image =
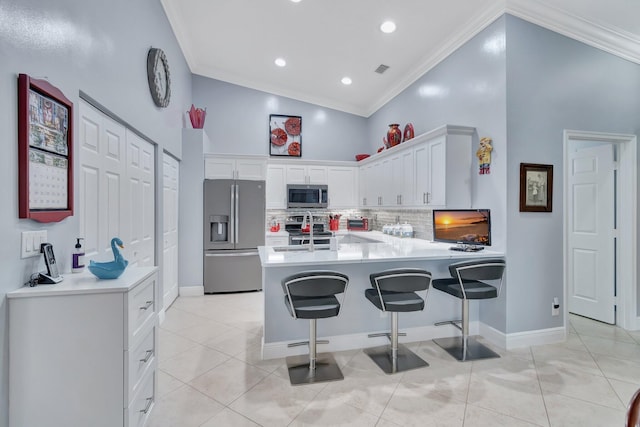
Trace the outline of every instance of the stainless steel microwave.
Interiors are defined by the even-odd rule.
[[[306,209],[313,208],[328,208],[328,185],[311,185],[287,184],[287,208],[302,208]]]

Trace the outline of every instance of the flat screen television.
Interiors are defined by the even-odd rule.
[[[453,243],[462,246],[478,246],[482,247],[491,245],[491,222],[489,209],[458,209],[454,210],[433,210],[433,219],[434,241],[439,242]]]

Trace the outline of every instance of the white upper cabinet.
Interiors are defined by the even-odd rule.
[[[282,164],[269,164],[267,167],[266,190],[266,209],[286,209],[287,196],[286,191],[286,166]]]
[[[360,207],[392,207],[469,208],[471,203],[472,137],[475,132],[475,128],[447,125],[418,136],[407,142],[362,161],[360,167],[361,181],[359,197]]]
[[[298,164],[291,164],[286,166],[286,184],[328,184],[327,173],[327,167],[320,165],[307,165],[296,163]]]
[[[266,180],[266,158],[255,156],[245,156],[205,155],[205,179],[231,179],[254,180]]]
[[[327,169],[328,175],[329,209],[344,208],[348,208],[352,209],[358,205],[358,167],[329,166]]]

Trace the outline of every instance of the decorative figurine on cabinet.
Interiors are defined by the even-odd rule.
[[[491,152],[493,148],[491,143],[492,139],[488,137],[484,137],[480,139],[480,146],[476,153],[479,163],[479,174],[490,174]]]
[[[124,248],[123,242],[118,237],[114,237],[111,241],[111,246],[114,257],[114,261],[106,262],[96,262],[92,260],[90,262],[88,268],[90,272],[100,279],[117,279],[123,272],[128,264],[128,260],[124,259],[117,247]]]

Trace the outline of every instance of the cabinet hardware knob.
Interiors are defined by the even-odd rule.
[[[150,398],[146,398],[147,402],[145,408],[140,410],[139,412],[146,414],[150,409],[150,408],[153,403],[153,397],[148,397]]]
[[[153,350],[148,350],[147,349],[145,358],[139,360],[139,361],[144,363],[148,362],[151,357],[153,356],[154,352]]]
[[[139,309],[143,310],[147,310],[149,308],[153,305],[153,301],[146,301],[146,302],[145,306],[139,307]]]

